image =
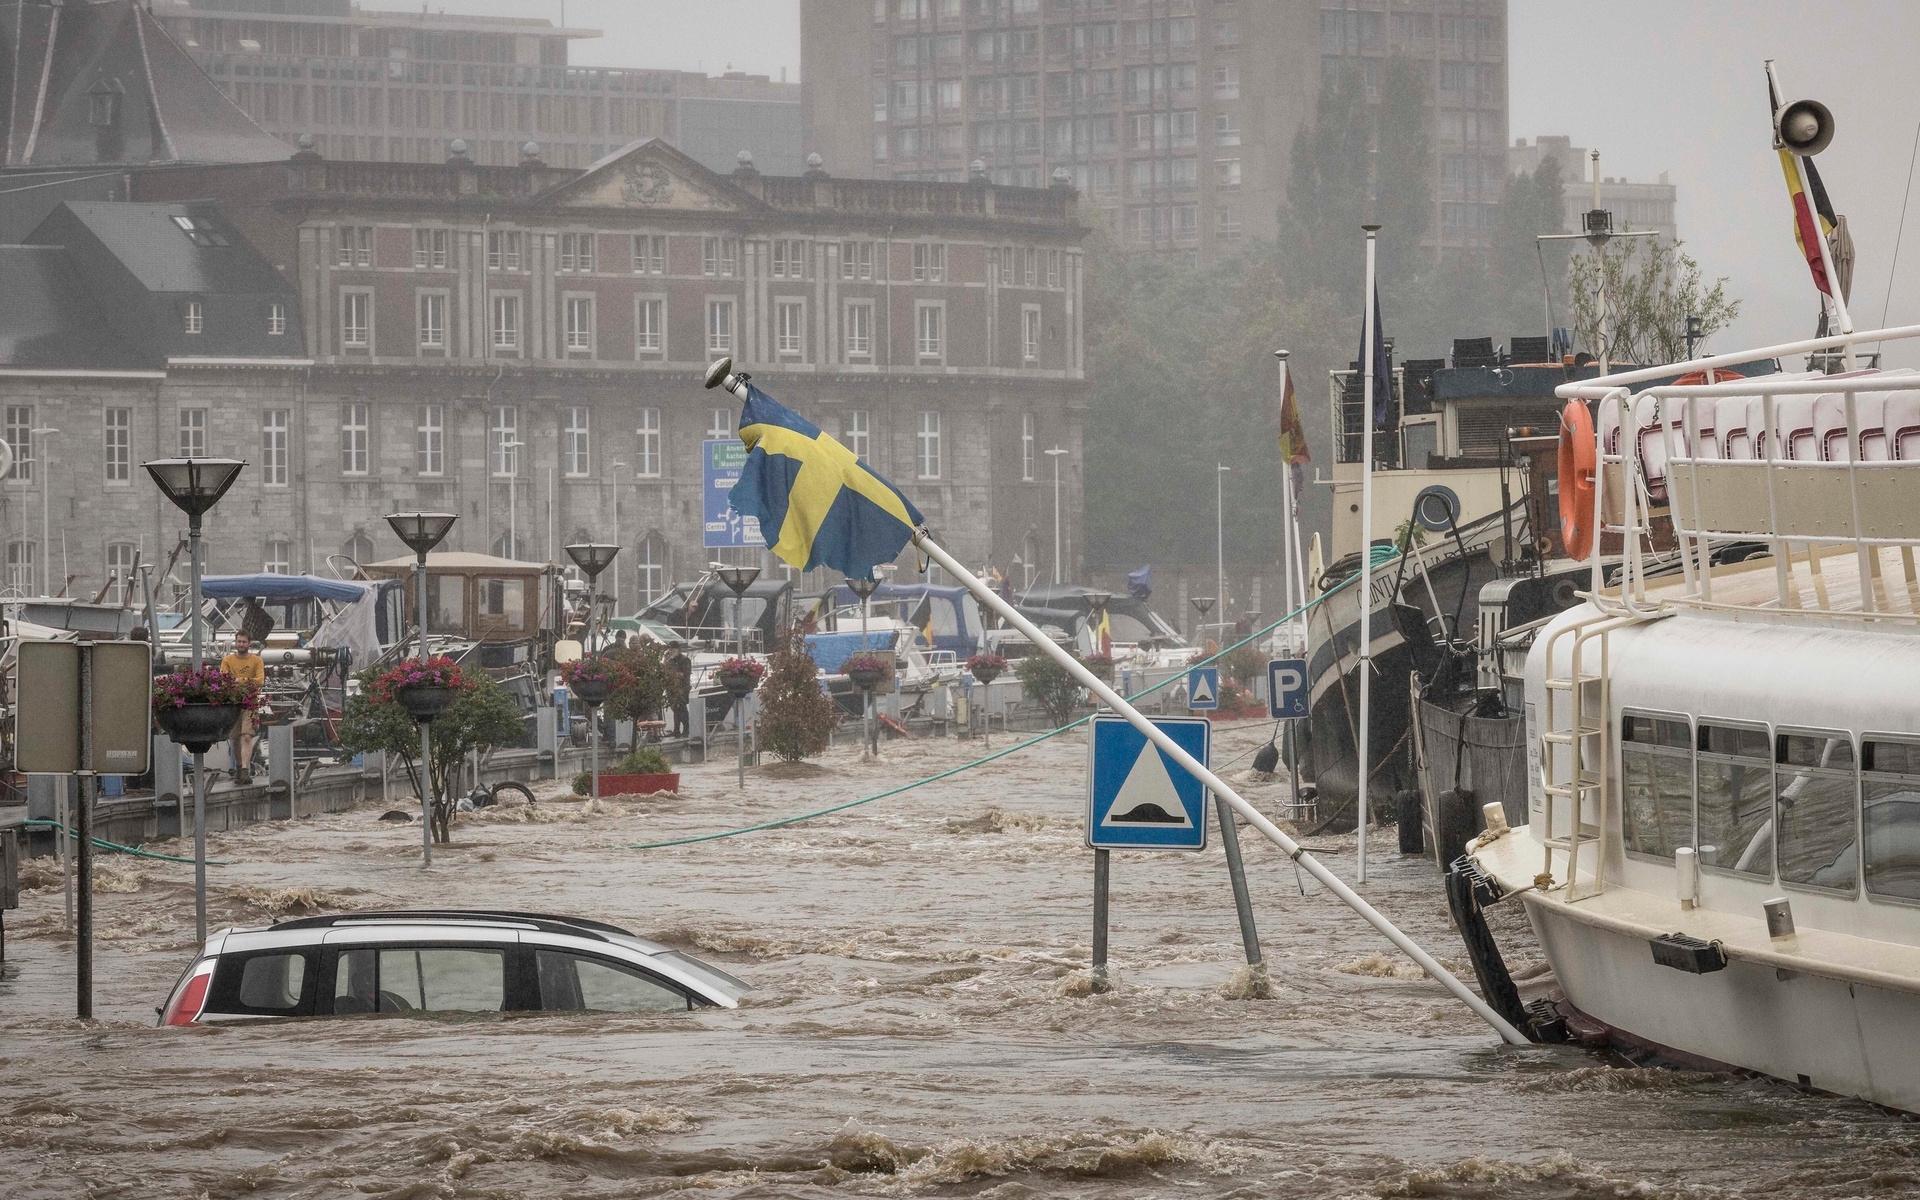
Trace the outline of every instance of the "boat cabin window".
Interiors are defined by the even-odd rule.
[[[1843,731],[1815,732],[1779,731],[1775,738],[1775,831],[1779,879],[1784,883],[1832,890],[1851,894],[1857,890],[1858,846],[1855,762],[1851,735]]]
[[[488,627],[516,630],[525,626],[525,580],[520,578],[493,577],[478,580],[479,615]]]
[[[467,626],[465,606],[465,577],[453,575],[430,575],[427,580],[430,632],[464,634]]]
[[[1861,755],[1861,793],[1866,848],[1865,879],[1869,894],[1908,900],[1920,900],[1920,744],[1869,736],[1863,740]]]
[[[1685,719],[1629,712],[1623,714],[1621,743],[1625,848],[1632,853],[1672,859],[1676,848],[1693,844],[1693,730]]]
[[[1696,759],[1696,849],[1701,867],[1771,879],[1773,864],[1773,752],[1766,729],[1702,722],[1698,728],[1698,753]]]

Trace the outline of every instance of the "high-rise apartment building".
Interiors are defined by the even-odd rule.
[[[978,160],[996,182],[1039,185],[1062,169],[1083,193],[1083,211],[1102,216],[1127,243],[1216,256],[1242,238],[1272,236],[1284,201],[1295,132],[1313,117],[1324,69],[1358,70],[1374,98],[1389,54],[1420,67],[1434,142],[1432,243],[1442,248],[1484,245],[1506,180],[1506,0],[802,0],[802,66],[807,144],[841,172],[957,180]]]
[[[527,142],[537,143],[546,163],[580,169],[641,137],[662,137],[712,169],[730,170],[739,151],[748,150],[763,171],[797,175],[803,168],[798,84],[735,72],[713,78],[693,71],[576,66],[569,61],[571,43],[600,36],[596,30],[557,27],[545,19],[464,16],[442,11],[380,11],[341,0],[155,0],[152,10],[164,28],[261,127],[292,144],[311,136],[313,149],[330,158],[369,161],[440,162],[454,138],[464,139],[480,165],[516,165]]]
[[[1081,192],[1083,211],[1100,216],[1129,244],[1213,255],[1244,238],[1274,235],[1294,133],[1314,110],[1320,58],[1314,20],[1316,0],[802,0],[802,67],[809,146],[841,173],[963,181],[977,160],[994,182],[1036,187],[1063,171]]]
[[[1321,52],[1325,69],[1358,67],[1369,96],[1377,100],[1390,57],[1421,65],[1435,159],[1432,165],[1433,212],[1427,240],[1442,252],[1488,245],[1508,177],[1507,20],[1508,0],[1319,0]]]

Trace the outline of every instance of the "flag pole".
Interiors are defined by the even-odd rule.
[[[1357,810],[1357,883],[1366,883],[1368,821],[1369,817],[1368,788],[1370,764],[1371,604],[1371,545],[1373,436],[1375,420],[1374,388],[1376,321],[1376,251],[1379,223],[1365,224],[1365,294],[1363,318],[1363,414],[1360,533],[1360,577],[1357,595],[1359,611],[1359,645],[1358,649],[1359,695],[1356,798]]]
[[[1824,295],[1823,302],[1830,302],[1840,335],[1852,335],[1855,331],[1840,282],[1833,265],[1829,242],[1825,232],[1820,226],[1820,215],[1815,207],[1813,194],[1808,186],[1805,156],[1789,150],[1799,188],[1813,214],[1813,224],[1822,266],[1830,291]],[[1781,96],[1774,59],[1766,59],[1765,69],[1770,85],[1770,96],[1778,103]],[[1850,344],[1842,348],[1843,365],[1851,366],[1852,352]],[[1777,124],[1780,114],[1777,110],[1773,115]],[[1776,129],[1776,145],[1782,145]]]
[[[1286,611],[1293,611],[1296,607],[1294,600],[1295,576],[1293,554],[1295,539],[1293,498],[1291,485],[1293,469],[1289,436],[1289,453],[1283,456],[1281,464],[1283,537],[1282,554],[1282,592]],[[1289,352],[1283,349],[1273,351],[1278,363],[1281,426],[1283,437],[1286,432],[1288,365]],[[1292,641],[1292,626],[1290,621],[1287,632],[1288,640]],[[1297,651],[1298,647],[1289,645],[1289,651]]]
[[[1073,679],[1131,725],[1175,763],[1202,782],[1286,854],[1489,1025],[1509,1044],[1524,1045],[1529,1040],[1468,987],[1258,810],[1129,703],[1062,646],[1053,641],[921,528],[914,530],[911,540],[920,553],[949,573],[981,603],[1029,640],[1038,651],[1052,657]],[[730,360],[722,359],[708,370],[708,386],[720,386],[745,401],[748,384],[732,372]]]
[[[1176,764],[1197,778],[1286,854],[1501,1035],[1511,1045],[1527,1044],[1527,1039],[1463,983],[1318,860],[1067,651],[1043,633],[935,541],[924,528],[913,536],[914,547],[942,568],[1011,627],[1026,637],[1039,651],[1051,657],[1098,700],[1129,723]]]

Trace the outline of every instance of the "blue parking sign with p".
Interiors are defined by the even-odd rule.
[[[1308,717],[1307,663],[1304,659],[1276,659],[1268,662],[1268,690],[1271,716],[1276,719],[1300,719]]]

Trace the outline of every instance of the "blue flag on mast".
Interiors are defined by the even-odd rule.
[[[1372,417],[1375,429],[1390,429],[1394,402],[1392,387],[1392,376],[1380,314],[1379,294],[1376,288],[1372,297],[1373,313],[1373,341],[1374,411]],[[1360,343],[1360,352],[1356,359],[1356,367],[1364,372],[1366,361],[1366,340],[1365,317],[1363,308],[1363,325]]]
[[[804,571],[823,565],[853,579],[872,579],[874,565],[895,560],[924,518],[902,493],[831,436],[749,383],[738,430],[749,452],[740,477],[729,494],[729,504],[740,513],[757,517],[764,536],[780,559]]]

